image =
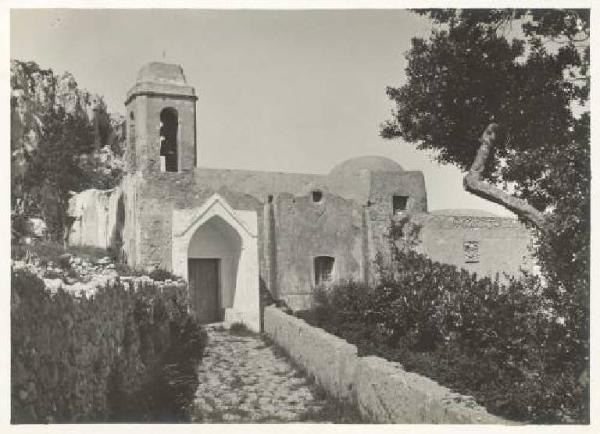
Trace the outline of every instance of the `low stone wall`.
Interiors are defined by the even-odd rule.
[[[341,399],[350,399],[352,395],[352,387],[353,375],[357,358],[357,348],[342,339],[311,326],[302,320],[287,314],[272,306],[267,306],[264,312],[264,332],[290,355],[293,360],[315,378],[320,385],[331,394]]]
[[[470,398],[455,393],[426,377],[405,371],[400,364],[391,362],[378,357],[359,357],[355,346],[318,328],[311,326],[302,320],[287,314],[273,306],[267,306],[264,312],[264,332],[310,375],[314,377],[317,383],[333,396],[350,402],[355,405],[363,416],[376,423],[409,423],[432,424],[454,423],[507,424],[511,422],[490,414]]]

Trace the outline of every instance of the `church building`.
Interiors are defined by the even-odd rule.
[[[314,288],[344,279],[372,281],[375,256],[389,248],[387,236],[392,220],[405,215],[417,219],[422,228],[417,249],[435,260],[450,263],[482,275],[500,273],[517,274],[520,268],[531,269],[532,263],[528,248],[531,242],[529,231],[514,219],[455,211],[428,213],[425,180],[421,171],[407,171],[394,161],[383,157],[367,156],[340,162],[327,174],[304,174],[206,168],[198,161],[196,105],[198,98],[179,65],[153,62],[142,67],[125,100],[127,127],[126,174],[120,186],[110,191],[85,191],[71,198],[70,213],[74,219],[68,243],[104,247],[119,245],[128,264],[139,268],[160,267],[185,278],[189,283],[192,310],[203,322],[242,321],[255,330],[260,330],[260,291],[266,291],[295,310],[309,307]]]

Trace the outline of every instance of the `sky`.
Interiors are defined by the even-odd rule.
[[[58,73],[72,72],[80,87],[103,96],[110,111],[124,113],[124,98],[142,66],[149,61],[163,61],[181,64],[189,85],[194,86],[199,97],[197,104],[197,131],[198,165],[206,167],[313,173],[327,173],[340,161],[363,155],[381,155],[395,160],[406,170],[424,171],[430,210],[465,208],[482,210],[505,216],[513,215],[503,208],[465,192],[462,187],[462,173],[455,167],[438,165],[429,154],[399,140],[386,140],[379,137],[380,124],[390,118],[393,107],[385,92],[387,86],[399,86],[405,81],[405,53],[409,50],[412,37],[427,37],[432,29],[429,21],[405,10],[220,10],[12,9],[10,20],[10,54],[13,59],[31,60]]]

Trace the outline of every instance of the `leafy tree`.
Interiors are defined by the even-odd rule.
[[[23,189],[29,193],[30,202],[28,207],[30,212],[36,209],[45,221],[52,237],[56,240],[62,241],[66,224],[66,218],[70,191],[82,189],[88,181],[87,174],[83,171],[78,163],[80,154],[91,152],[93,141],[93,131],[89,122],[85,119],[67,113],[61,106],[51,110],[42,117],[42,127],[40,137],[40,145],[30,155],[26,172],[23,181]]]
[[[585,294],[589,285],[589,213],[590,207],[589,112],[585,111],[589,95],[589,10],[436,9],[415,11],[430,18],[435,25],[429,39],[414,38],[408,55],[407,83],[399,88],[388,88],[387,94],[397,105],[392,119],[383,125],[381,135],[387,138],[400,137],[421,149],[433,151],[439,162],[453,164],[466,171],[464,186],[467,191],[505,207],[535,229],[538,236],[537,255],[547,277],[572,291],[576,288]]]
[[[562,318],[571,345],[559,348],[563,362],[575,365],[580,384],[584,389],[588,385],[589,347],[590,189],[590,117],[588,104],[590,85],[589,10],[436,9],[415,11],[432,19],[434,26],[429,39],[414,38],[408,55],[407,80],[403,87],[387,89],[388,96],[397,104],[392,119],[382,125],[381,136],[388,138],[400,137],[420,149],[432,151],[439,162],[455,165],[466,172],[463,182],[466,191],[506,207],[532,228],[536,235],[536,254],[547,281],[544,297],[551,301],[558,318]]]

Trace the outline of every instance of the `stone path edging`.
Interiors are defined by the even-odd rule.
[[[317,383],[334,396],[349,400],[355,404],[364,417],[377,423],[466,424],[513,424],[509,421],[490,414],[471,398],[456,393],[428,378],[417,374],[405,371],[400,364],[377,357],[359,357],[355,346],[316,327],[311,326],[304,321],[288,314],[273,306],[267,306],[264,315],[264,333],[285,351],[291,358],[316,379]]]

